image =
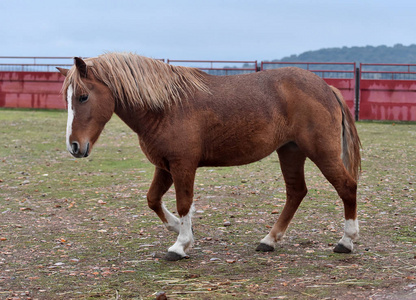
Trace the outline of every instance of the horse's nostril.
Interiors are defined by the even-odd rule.
[[[79,143],[77,142],[73,142],[72,145],[72,150],[73,154],[78,154],[80,147],[79,148]]]

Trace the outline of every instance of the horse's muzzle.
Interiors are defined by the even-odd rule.
[[[88,157],[90,148],[90,145],[88,141],[86,144],[86,146],[84,151],[82,151],[82,150],[79,143],[77,142],[72,142],[70,152],[73,156],[79,158]]]

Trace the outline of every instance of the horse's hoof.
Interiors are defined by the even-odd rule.
[[[165,260],[170,261],[178,261],[185,258],[189,258],[189,256],[182,256],[179,254],[175,252],[168,252],[165,257]]]
[[[343,245],[338,243],[334,249],[333,251],[336,253],[350,253],[352,252],[351,249],[349,249]]]
[[[263,243],[261,243],[257,246],[256,251],[266,252],[270,252],[274,251],[274,247],[271,246]]]

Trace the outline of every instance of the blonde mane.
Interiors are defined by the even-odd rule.
[[[154,110],[160,110],[170,106],[173,103],[180,103],[182,99],[191,95],[197,90],[210,93],[204,81],[204,73],[198,69],[183,67],[169,65],[160,61],[130,53],[107,53],[95,58],[90,58],[85,60],[87,67],[87,72],[91,72],[97,79],[105,84],[112,92],[118,104],[122,106],[136,106],[145,107]],[[83,91],[88,91],[88,89],[81,79],[81,77],[74,66],[68,73],[63,88],[65,91],[71,83],[75,91],[78,87]]]

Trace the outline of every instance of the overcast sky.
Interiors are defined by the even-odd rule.
[[[260,0],[247,1],[243,0],[175,0],[167,1],[155,0],[137,1],[75,0],[69,1],[45,0],[41,1],[29,0],[0,0],[0,56],[76,56],[93,57],[108,51],[127,51],[155,58],[217,60],[270,60],[321,48],[383,45],[392,46],[398,43],[408,45],[416,43],[416,0],[288,0],[284,1]]]

